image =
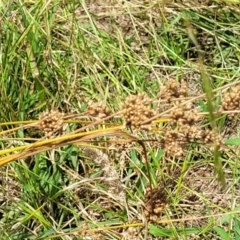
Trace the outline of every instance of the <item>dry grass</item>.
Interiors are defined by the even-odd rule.
[[[0,239],[233,239],[239,236],[239,143],[238,132],[240,104],[238,63],[239,47],[238,7],[222,2],[196,1],[194,7],[187,2],[181,3],[153,1],[118,1],[46,2],[14,2],[3,5],[0,31],[2,35],[1,64],[1,137],[0,164],[1,168],[0,219]]]

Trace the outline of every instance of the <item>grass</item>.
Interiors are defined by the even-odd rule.
[[[1,46],[0,51],[1,71],[0,92],[1,96],[0,107],[1,136],[0,165],[1,176],[0,183],[0,239],[177,239],[239,239],[239,131],[238,108],[234,113],[234,118],[227,117],[233,112],[224,111],[216,114],[221,105],[224,94],[239,84],[240,34],[239,2],[219,1],[183,4],[154,1],[145,2],[135,1],[108,1],[104,4],[100,1],[23,1],[19,0],[0,4],[0,36]],[[164,95],[172,78],[177,82],[186,81],[188,93],[186,97],[178,101],[185,106],[191,101],[201,119],[193,124],[205,130],[213,128],[223,137],[225,149],[219,149],[215,137],[211,144],[195,141],[188,142],[182,156],[172,156],[172,141],[166,146],[167,132],[175,129],[181,134],[181,129],[170,123],[171,112],[177,109],[172,96],[170,105]],[[144,92],[151,98],[151,106],[155,112],[146,122],[156,121],[151,131],[137,130],[129,127],[122,111],[128,95]],[[49,139],[44,138],[44,129],[40,127],[38,118],[44,111],[54,109],[64,113],[63,131]],[[104,102],[113,114],[102,119],[89,117],[89,107],[97,102]]]

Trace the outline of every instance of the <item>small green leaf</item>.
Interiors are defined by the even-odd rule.
[[[200,230],[196,228],[191,228],[179,229],[175,231],[173,228],[173,230],[169,229],[161,228],[157,226],[151,225],[149,227],[149,232],[153,235],[157,237],[161,236],[168,237],[174,237],[177,231],[178,234],[196,234],[200,232]]]
[[[236,138],[234,139],[229,139],[225,140],[225,144],[228,145],[238,145],[236,146],[240,145],[240,138]]]
[[[225,231],[225,230],[220,227],[216,227],[215,230],[219,236],[223,239],[228,240],[226,239],[230,239],[229,233]]]
[[[235,239],[240,239],[240,222],[236,217],[234,220],[234,233]]]

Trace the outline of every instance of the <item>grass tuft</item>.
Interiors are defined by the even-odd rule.
[[[212,1],[175,3],[154,1],[89,1],[12,1],[0,4],[0,43],[0,96],[0,145],[0,239],[182,239],[239,239],[239,233],[239,144],[239,114],[240,110],[239,79],[240,36],[238,3],[233,1]]]

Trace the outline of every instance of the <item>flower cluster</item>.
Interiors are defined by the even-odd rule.
[[[148,188],[145,195],[144,204],[144,213],[147,219],[151,221],[157,221],[160,217],[160,216],[163,212],[165,207],[167,204],[167,199],[165,191],[163,187],[157,187],[152,189]]]
[[[240,86],[235,86],[229,91],[224,93],[222,97],[222,110],[228,111],[235,110],[240,110]],[[228,116],[229,118],[233,118],[234,116],[234,114],[229,114]]]
[[[212,145],[220,147],[223,145],[222,137],[218,134],[216,130],[204,129],[201,128],[198,123],[200,119],[196,111],[190,106],[180,106],[173,109],[170,115],[170,119],[168,127],[162,141],[165,149],[166,154],[170,156],[180,157],[184,155],[187,143],[193,142],[197,142]]]
[[[127,97],[124,103],[122,108],[123,110],[123,116],[126,122],[126,125],[133,128],[149,130],[151,129],[151,121],[147,124],[143,124],[143,122],[148,120],[155,115],[155,111],[150,107],[151,99],[145,94],[147,93],[139,93],[141,94],[133,95]]]
[[[165,86],[164,85],[161,92],[161,97],[166,99],[169,103],[174,98],[181,98],[186,96],[187,94],[188,87],[186,82],[185,81],[181,81],[180,83],[174,80],[175,79],[171,79],[167,82],[169,83]]]
[[[45,137],[48,138],[49,138],[53,137],[56,133],[60,133],[62,130],[63,125],[63,121],[64,113],[62,113],[56,110],[52,110],[48,111],[48,110],[39,114],[39,122],[38,127],[45,133]]]
[[[110,109],[104,104],[100,102],[96,102],[98,103],[94,103],[89,106],[86,113],[91,116],[94,117],[100,118],[104,118],[110,115],[111,113]]]

